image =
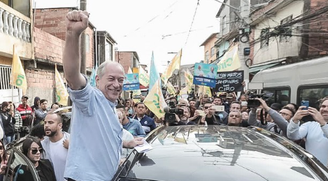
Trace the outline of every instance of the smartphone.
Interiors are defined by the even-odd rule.
[[[241,106],[243,107],[247,107],[248,106],[248,102],[246,101],[241,101]]]
[[[215,112],[223,112],[225,109],[226,108],[222,105],[215,105],[211,107],[215,109]]]
[[[309,106],[309,101],[306,100],[302,100],[301,102],[301,106],[305,106],[307,107],[302,109],[304,110],[307,110]]]
[[[205,116],[206,115],[204,111],[200,110],[197,110],[195,111],[199,113],[199,116]]]

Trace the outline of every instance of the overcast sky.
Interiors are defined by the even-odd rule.
[[[219,31],[219,21],[215,16],[219,9],[221,4],[214,0],[120,0],[87,0],[87,9],[90,13],[90,20],[96,27],[100,31],[106,30],[114,39],[118,43],[117,47],[119,51],[137,51],[141,63],[150,65],[151,54],[154,50],[154,57],[159,72],[163,72],[167,62],[172,60],[175,54],[168,54],[168,52],[178,52],[181,48],[183,49],[182,60],[181,64],[192,64],[204,59],[204,47],[199,47],[211,34]],[[56,4],[61,6],[78,4],[78,0],[36,0],[38,5],[41,6],[57,3]],[[196,7],[198,12],[195,13]],[[197,1],[200,4],[197,6]]]

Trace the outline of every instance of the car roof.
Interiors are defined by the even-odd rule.
[[[292,178],[299,180],[317,180],[318,176],[327,178],[327,169],[314,158],[292,142],[284,138],[259,128],[254,129],[238,127],[218,126],[181,126],[161,127],[152,132],[146,139],[152,146],[151,150],[142,154],[133,151],[122,168],[131,169],[128,175],[141,179],[160,180],[187,180],[189,181],[198,180],[288,180]],[[315,165],[314,169],[310,165]],[[307,162],[301,161],[306,160]]]

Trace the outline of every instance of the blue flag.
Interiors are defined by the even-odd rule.
[[[154,52],[152,52],[151,62],[150,69],[150,74],[149,87],[149,91],[150,91],[156,82],[160,77],[160,76],[156,68],[156,66],[154,60]]]
[[[90,78],[90,85],[94,87],[96,87],[96,82],[95,78],[96,76],[97,66],[93,68]]]

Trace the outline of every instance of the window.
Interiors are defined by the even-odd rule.
[[[14,9],[19,12],[23,14],[28,17],[30,17],[30,1],[25,0],[21,1],[23,0],[0,0],[0,1]]]
[[[269,33],[269,28],[265,28],[267,29],[263,29],[262,28],[260,37],[261,43],[261,48],[263,47],[267,47],[269,44],[269,36],[270,38]]]
[[[216,53],[216,49],[217,48],[213,47],[211,49],[211,57],[213,57]]]
[[[226,16],[223,16],[222,19],[222,31],[226,28],[227,24],[226,26]]]
[[[285,105],[289,103],[290,103],[290,87],[278,87],[274,88],[267,88],[263,90],[264,95],[264,99],[268,105],[269,106],[273,103],[279,103],[284,106]]]
[[[208,63],[209,61],[209,53],[210,52],[206,51],[205,56],[205,63]]]
[[[279,38],[280,42],[284,42],[282,41],[288,42],[291,36],[292,32],[291,25],[287,26],[281,27],[280,33],[281,31],[281,33]],[[292,15],[291,15],[287,17],[280,21],[282,22],[279,24],[284,25],[288,23],[291,22],[292,18]]]
[[[85,34],[85,52],[88,53],[90,52],[90,36],[87,34]]]
[[[307,100],[309,101],[309,105],[310,107],[314,107],[319,109],[319,101],[320,99],[325,97],[328,96],[328,85],[314,85],[308,86],[299,86],[297,96],[297,103],[299,106],[302,100]]]
[[[113,48],[111,44],[107,41],[105,41],[105,61],[112,61],[112,48]]]

